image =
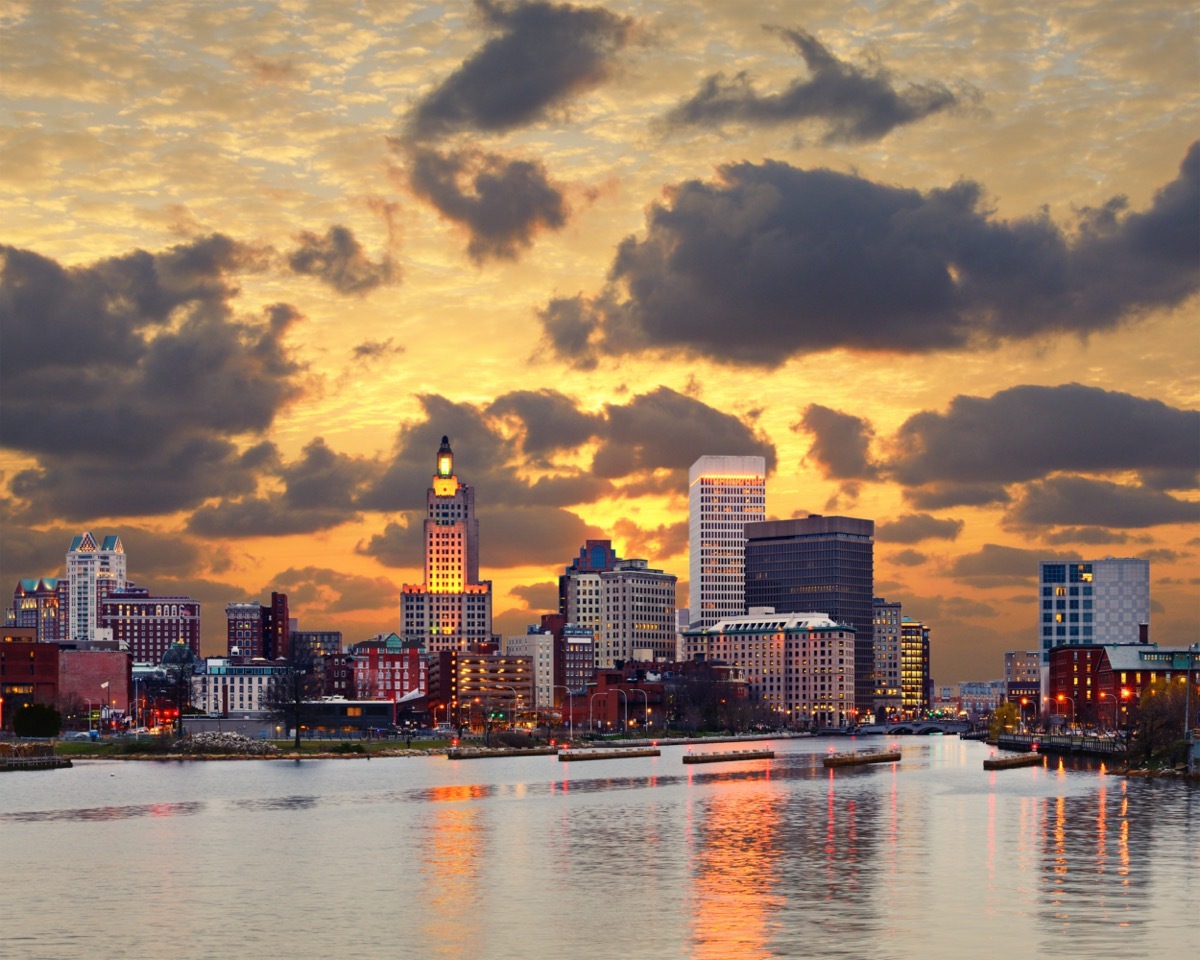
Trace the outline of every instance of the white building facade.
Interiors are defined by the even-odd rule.
[[[765,520],[765,458],[760,456],[701,456],[689,469],[689,542],[690,626],[709,627],[726,618],[741,616],[745,611],[745,523]]]
[[[68,626],[64,638],[75,641],[90,641],[94,639],[98,623],[100,600],[111,593],[124,590],[127,586],[127,560],[120,538],[116,536],[105,536],[99,543],[89,531],[73,538],[66,556],[66,569],[68,584]]]
[[[705,659],[738,666],[752,696],[774,710],[783,722],[808,728],[851,726],[858,718],[855,709],[855,631],[851,625],[837,623],[823,613],[776,614],[771,608],[755,608],[748,614],[719,621],[710,628],[691,628],[683,634],[684,659]]]

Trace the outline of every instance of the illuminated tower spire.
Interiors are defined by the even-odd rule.
[[[439,478],[449,478],[453,476],[453,452],[450,446],[448,436],[443,435],[437,457],[437,468],[436,473]]]

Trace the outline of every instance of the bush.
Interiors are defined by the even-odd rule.
[[[353,753],[358,754],[362,754],[366,751],[362,743],[354,743],[342,742],[333,747],[330,752],[344,754],[348,754]]]
[[[13,716],[13,730],[15,735],[21,737],[56,737],[62,729],[62,718],[59,711],[47,704],[31,703],[17,710]]]

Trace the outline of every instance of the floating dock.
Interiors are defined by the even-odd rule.
[[[549,746],[545,747],[517,748],[460,747],[456,748],[449,748],[446,752],[447,759],[466,759],[536,755],[552,755],[559,752],[557,747]]]
[[[71,760],[63,757],[7,757],[0,757],[0,771],[37,770],[69,768],[73,766]]]
[[[1046,755],[1037,753],[1024,753],[1026,754],[1011,755],[1003,757],[988,758],[983,761],[983,769],[988,770],[993,770],[1034,766],[1046,766]]]
[[[823,764],[826,768],[899,761],[901,757],[901,751],[888,751],[884,752],[862,753],[849,753],[828,755],[824,759]]]
[[[659,748],[628,748],[626,749],[575,750],[567,750],[559,751],[558,756],[559,761],[586,760],[597,760],[621,758],[658,756],[662,754]]]
[[[684,764],[693,764],[751,760],[758,759],[772,759],[775,755],[774,750],[763,750],[749,749],[729,751],[693,754],[694,753],[685,754],[682,759]]]

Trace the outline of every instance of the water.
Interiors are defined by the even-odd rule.
[[[1144,957],[1159,960],[1195,955],[1200,924],[1200,832],[1195,817],[1200,792],[1184,783],[1120,779],[1092,769],[982,771],[986,745],[937,737],[901,739],[903,762],[826,771],[819,762],[826,750],[890,746],[882,741],[777,741],[775,760],[684,766],[681,747],[664,747],[661,757],[566,763],[546,756],[462,761],[432,758],[190,763],[88,762],[67,770],[0,775],[1,956],[8,958],[439,958],[835,958]]]

